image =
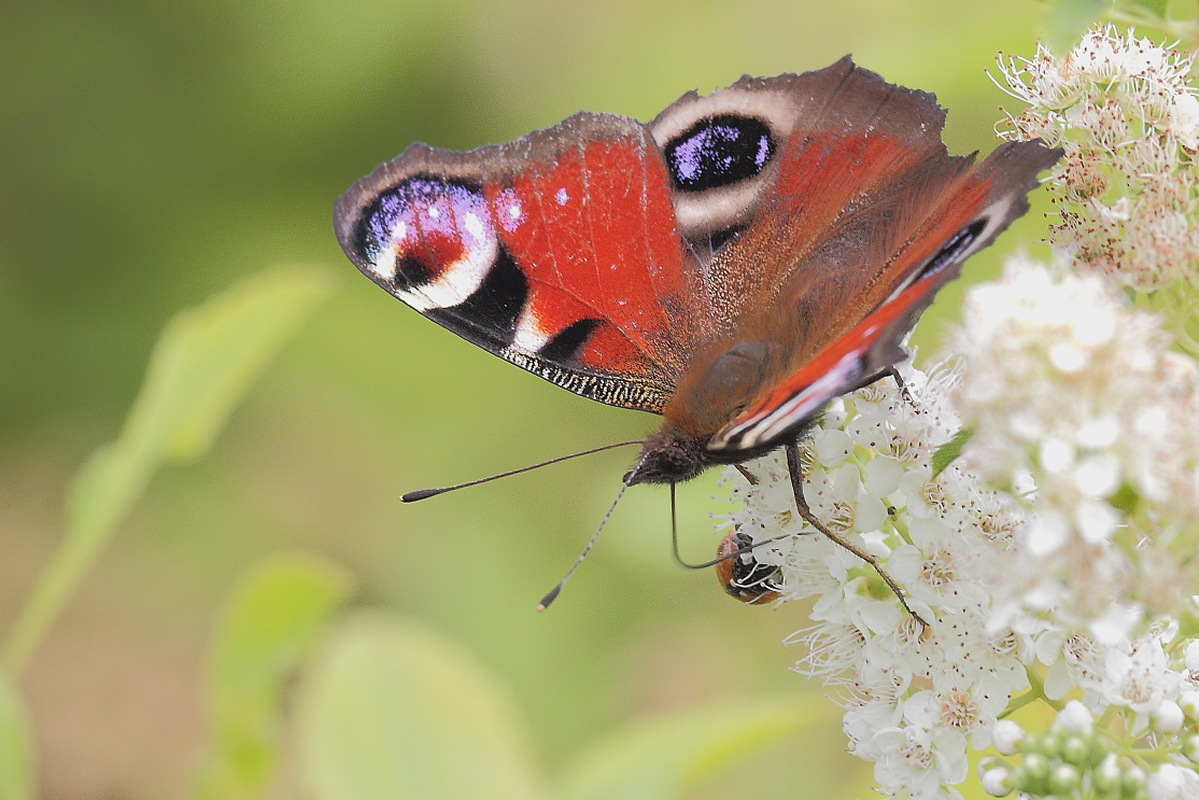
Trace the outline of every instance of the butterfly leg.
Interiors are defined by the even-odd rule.
[[[831,530],[811,512],[804,496],[798,444],[794,440],[785,445],[787,461],[797,508],[801,516],[806,520],[818,531],[836,544],[857,556],[870,565],[894,593],[905,610],[926,630],[929,626],[927,622],[912,610],[907,601],[903,590],[878,562],[876,558]]]
[[[891,365],[883,370],[872,374],[858,383],[851,391],[856,391],[872,385],[878,381],[888,377],[892,378],[896,385],[904,402],[914,407],[918,407],[915,398],[895,365]]]
[[[750,485],[758,485],[759,481],[757,477],[746,467],[742,464],[734,464],[735,469],[743,476]]]
[[[893,365],[880,377],[890,376],[895,382],[903,400],[910,406],[916,407],[916,402],[909,388],[903,379],[897,367]]]

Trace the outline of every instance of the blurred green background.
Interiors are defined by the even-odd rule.
[[[550,612],[537,615],[533,606],[574,558],[613,495],[632,453],[608,453],[404,508],[396,499],[402,491],[468,479],[647,432],[655,420],[574,397],[455,338],[378,290],[344,259],[331,233],[331,205],[350,183],[415,140],[458,149],[513,138],[584,108],[650,118],[688,89],[712,90],[747,74],[818,69],[846,53],[893,82],[933,91],[950,111],[946,140],[953,152],[991,149],[1002,96],[985,74],[997,51],[1031,55],[1043,8],[1031,0],[964,4],[960,0],[795,2],[693,0],[687,3],[440,0],[436,2],[88,2],[8,0],[0,19],[0,364],[0,633],[61,537],[62,497],[84,457],[117,434],[165,321],[246,276],[280,262],[324,263],[341,278],[337,289],[256,385],[207,460],[160,474],[31,664],[22,684],[34,720],[44,798],[181,797],[192,781],[206,734],[202,681],[210,629],[235,577],[268,552],[307,549],[344,565],[357,580],[356,604],[400,612],[453,641],[512,693],[540,761],[551,773],[589,743],[630,719],[718,704],[744,704],[821,690],[787,670],[800,654],[780,641],[805,623],[803,608],[744,608],[722,594],[711,574],[682,571],[670,560],[667,492],[641,487],[627,495],[595,552]],[[703,796],[758,795],[869,796],[870,770],[845,756],[839,725],[779,747],[710,784]],[[682,490],[684,552],[695,561],[710,557],[713,474]],[[1040,235],[1035,213],[968,268],[969,281],[994,272],[1000,254]],[[955,284],[923,320],[918,339],[931,348],[964,287]]]

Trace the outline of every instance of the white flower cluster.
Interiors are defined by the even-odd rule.
[[[805,501],[817,518],[880,561],[930,628],[924,632],[870,567],[811,528],[797,513],[785,462],[776,454],[747,464],[753,483],[732,467],[725,474],[736,508],[721,518],[724,528],[761,544],[751,558],[777,571],[768,580],[784,601],[814,596],[813,626],[791,638],[807,648],[795,669],[837,689],[852,753],[875,763],[876,781],[887,796],[950,800],[968,775],[968,750],[991,746],[1021,759],[986,761],[982,784],[999,797],[1017,789],[1031,798],[1118,781],[1160,798],[1159,785],[1190,786],[1199,774],[1199,647],[1172,622],[1199,611],[1193,592],[1199,505],[1199,431],[1199,382],[1191,359],[1171,353],[1153,318],[1133,311],[1097,276],[1056,278],[1044,267],[1016,259],[1000,282],[970,291],[963,328],[955,338],[960,355],[925,374],[908,367],[903,373],[910,401],[888,379],[834,402],[803,447]],[[1070,691],[1083,699],[1073,712],[1110,721],[1082,753],[1060,750],[1062,736],[1030,736],[1016,748],[1006,714],[1034,699],[1057,705]],[[934,460],[964,423],[975,431],[960,457],[934,475]],[[1112,754],[1132,751],[1156,769],[1135,768]]]
[[[1019,519],[996,492],[980,488],[980,484],[955,464],[933,476],[933,452],[951,439],[958,425],[946,403],[959,373],[945,365],[928,375],[908,368],[903,375],[916,404],[905,401],[889,379],[835,402],[803,447],[805,497],[812,512],[834,530],[886,563],[889,572],[906,590],[909,603],[931,626],[927,632],[906,613],[878,575],[858,558],[816,532],[797,514],[786,464],[776,453],[746,465],[756,484],[731,467],[725,475],[737,508],[722,518],[724,526],[759,542],[787,533],[795,535],[755,549],[754,560],[778,569],[774,581],[784,601],[814,596],[813,627],[791,638],[807,648],[796,669],[839,689],[851,752],[876,764],[876,779],[885,793],[916,798],[957,798],[954,786],[968,777],[967,746],[987,747],[992,729],[1014,692],[1030,685],[1024,664],[1034,651],[1030,641],[1021,648],[1013,632],[990,628],[991,592],[982,581],[987,560],[1008,549]]]
[[[1092,29],[1068,55],[1057,59],[1042,45],[1033,58],[1000,61],[1001,88],[1029,106],[1018,115],[1007,116],[1012,129],[1000,134],[1009,139],[1041,139],[1051,146],[1062,146],[1067,154],[1052,172],[1049,189],[1061,211],[1061,223],[1051,227],[1051,242],[1068,250],[1080,263],[1110,275],[1142,292],[1197,278],[1199,261],[1199,227],[1189,223],[1198,208],[1196,151],[1199,147],[1199,98],[1187,81],[1194,57],[1108,26]]]
[[[798,513],[786,464],[776,454],[725,473],[735,507],[721,522],[734,541],[762,543],[732,571],[754,585],[733,587],[743,597],[814,598],[811,627],[790,637],[807,648],[795,669],[837,689],[852,753],[873,762],[880,790],[889,797],[952,800],[968,773],[968,749],[993,751],[979,762],[981,786],[993,796],[1199,800],[1199,452],[1199,369],[1193,359],[1170,349],[1173,343],[1199,353],[1199,164],[1199,98],[1187,82],[1191,57],[1108,27],[1093,29],[1067,57],[1055,59],[1042,47],[1031,60],[1009,60],[1000,68],[1010,93],[1030,106],[1011,122],[1009,138],[1038,139],[1067,150],[1050,181],[1063,218],[1051,233],[1058,252],[1080,275],[1014,258],[1001,281],[970,291],[951,359],[928,373],[904,371],[910,399],[885,380],[833,403],[802,448],[804,494],[813,515],[886,568],[928,630],[905,612],[879,573],[811,527]],[[1032,702],[1046,703],[1060,712],[1048,730],[1027,732],[1013,720]],[[1133,311],[1113,283],[1143,291],[1163,317]]]
[[[1023,499],[1029,518],[1008,558],[991,563],[1005,577],[996,611],[1053,614],[1058,623],[1108,642],[1125,640],[1147,615],[1177,615],[1196,584],[1193,540],[1199,517],[1199,377],[1194,359],[1171,351],[1155,316],[1134,311],[1099,275],[1055,277],[1048,268],[1015,257],[1001,280],[971,289],[952,346],[964,363],[963,377],[955,399],[974,435],[965,451],[971,465],[985,480]]]

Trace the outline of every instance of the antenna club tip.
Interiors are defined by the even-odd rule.
[[[562,585],[560,584],[544,596],[537,606],[537,610],[541,612],[545,611],[549,606],[557,597],[561,591]]]
[[[406,493],[400,496],[400,501],[404,503],[412,503],[435,495],[441,492],[441,489],[423,489]]]

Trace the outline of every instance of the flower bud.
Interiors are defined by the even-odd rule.
[[[981,784],[984,791],[994,797],[1004,797],[1010,794],[1012,790],[1010,771],[1003,768],[993,768],[985,771],[981,778]]]
[[[992,740],[995,748],[1001,755],[1013,755],[1018,752],[1018,748],[1027,736],[1020,725],[1009,719],[997,721],[992,731]]]
[[[1199,720],[1199,691],[1190,690],[1181,693],[1178,703],[1186,717],[1193,722]]]
[[[1051,771],[1049,777],[1049,788],[1052,793],[1063,796],[1069,796],[1081,786],[1081,776],[1078,769],[1068,764],[1057,764]]]
[[[1054,722],[1054,728],[1075,733],[1088,734],[1092,731],[1093,719],[1089,710],[1080,701],[1073,700],[1068,702],[1058,714]]]
[[[1153,728],[1160,733],[1171,734],[1178,732],[1181,728],[1184,720],[1184,714],[1179,705],[1169,700],[1163,700],[1150,714]]]

